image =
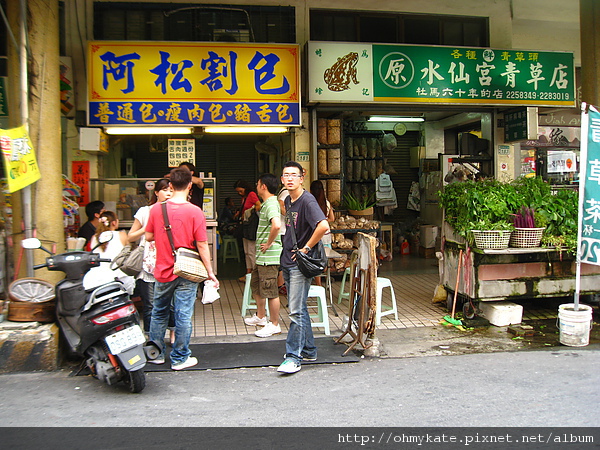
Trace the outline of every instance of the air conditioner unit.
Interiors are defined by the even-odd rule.
[[[97,152],[108,153],[108,135],[105,134],[101,128],[84,127],[79,129],[80,137],[80,144],[79,149],[88,152]]]

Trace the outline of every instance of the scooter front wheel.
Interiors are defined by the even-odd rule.
[[[145,374],[143,368],[135,371],[126,371],[124,377],[124,381],[128,388],[131,393],[138,393],[142,391],[145,387],[146,382],[145,378]]]

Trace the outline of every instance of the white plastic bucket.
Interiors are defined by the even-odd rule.
[[[558,317],[559,339],[561,344],[569,346],[579,347],[588,345],[592,319],[592,308],[584,304],[579,304],[576,312],[573,303],[563,304],[559,306]]]

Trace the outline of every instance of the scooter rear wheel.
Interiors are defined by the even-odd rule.
[[[138,393],[142,391],[145,387],[146,382],[145,379],[145,374],[143,369],[139,369],[141,370],[126,372],[124,379],[124,383],[128,386],[130,393]]]

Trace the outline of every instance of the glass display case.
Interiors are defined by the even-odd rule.
[[[115,211],[122,226],[124,227],[131,226],[135,214],[140,207],[146,206],[154,193],[154,184],[157,179],[151,178],[104,178],[100,179],[90,179],[90,200],[100,200],[104,202],[106,210]],[[204,211],[207,221],[216,221],[217,217],[216,184],[216,178],[202,178],[205,184],[204,191],[203,211]]]
[[[121,227],[130,227],[133,222],[133,218],[138,209],[143,206],[146,206],[154,193],[154,184],[157,179],[143,178],[104,178],[102,179],[90,179],[90,199],[103,201],[107,210],[116,212]]]

